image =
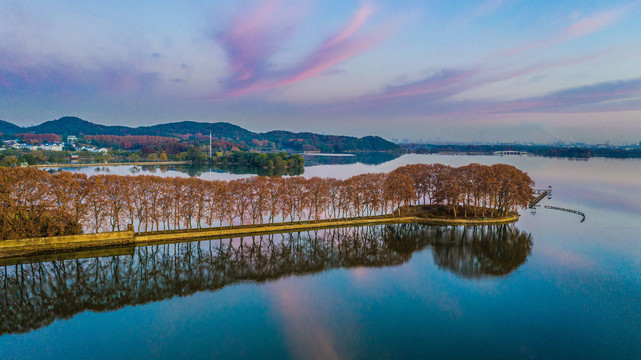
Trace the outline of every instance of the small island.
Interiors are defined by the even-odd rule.
[[[397,211],[401,217],[408,217],[421,219],[425,222],[439,223],[457,225],[493,224],[514,222],[518,220],[520,214],[511,211],[503,213],[499,213],[493,209],[484,207],[468,207],[459,205],[455,206],[431,205],[413,205],[409,206],[402,206]]]

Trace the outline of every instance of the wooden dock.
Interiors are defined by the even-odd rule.
[[[530,207],[534,207],[535,206],[546,197],[548,196],[548,190],[544,190],[530,203]]]

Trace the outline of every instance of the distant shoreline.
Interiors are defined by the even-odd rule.
[[[539,156],[553,158],[564,158],[584,160],[592,158],[617,158],[621,159],[632,158],[641,158],[641,145],[618,146],[576,145],[569,146],[557,145],[521,145],[517,144],[501,145],[446,144],[416,144],[409,143],[399,145],[410,153],[419,154],[450,155],[471,155],[494,156]]]
[[[29,167],[37,168],[41,169],[46,168],[68,168],[81,167],[85,167],[118,166],[138,166],[161,165],[188,165],[192,163],[189,161],[166,161],[162,162],[139,162],[117,163],[84,163],[72,164],[68,163],[60,164],[47,164],[29,165]]]
[[[338,157],[352,157],[356,156],[355,154],[347,153],[329,153],[311,152],[303,152],[305,153],[301,153],[301,155],[306,156],[319,156]]]

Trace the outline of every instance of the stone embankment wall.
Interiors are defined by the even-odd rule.
[[[439,225],[490,225],[516,222],[520,215],[512,215],[504,217],[481,219],[439,219],[415,217],[399,217],[383,216],[359,218],[271,224],[239,226],[218,228],[209,228],[186,230],[162,231],[143,233],[135,233],[133,229],[125,231],[63,236],[0,241],[0,259],[5,258],[28,256],[42,254],[74,251],[84,249],[100,248],[127,245],[142,245],[158,243],[175,242],[204,238],[225,238],[283,232],[289,232],[340,227],[376,225],[398,223],[421,223]]]
[[[33,255],[43,253],[65,251],[71,251],[81,249],[130,244],[136,235],[132,229],[128,231],[110,232],[91,234],[74,235],[50,237],[34,238],[0,241],[0,258]]]

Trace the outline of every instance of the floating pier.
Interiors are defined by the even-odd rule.
[[[576,214],[582,216],[581,223],[585,221],[585,214],[582,212],[575,210],[564,208],[557,207],[553,206],[546,205],[545,208],[550,209],[568,212]]]

